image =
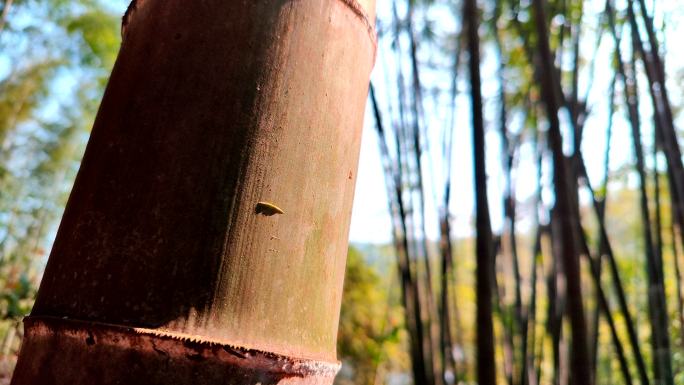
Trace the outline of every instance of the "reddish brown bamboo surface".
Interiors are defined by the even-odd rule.
[[[373,10],[372,0],[315,0],[224,1],[138,0],[131,5],[124,19],[122,47],[106,91],[30,317],[13,384],[182,384],[330,383],[337,368],[335,346],[351,210],[366,95],[375,52],[374,19],[363,10]]]

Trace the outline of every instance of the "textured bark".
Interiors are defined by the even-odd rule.
[[[371,17],[363,12],[374,4],[349,0],[300,1],[278,0],[243,2],[214,0],[189,4],[179,0],[145,0],[132,3],[124,19],[122,46],[97,117],[88,146],[61,224],[30,319],[52,317],[195,336],[199,340],[246,347],[292,358],[336,362],[336,339],[350,217],[369,74],[374,62],[375,38]],[[17,368],[56,363],[61,354],[44,354],[38,364],[31,353],[60,345],[42,344],[38,334],[29,334]],[[12,383],[80,384],[55,377],[35,382],[29,372],[20,370]],[[179,371],[173,382],[150,377],[147,383],[192,383],[194,371]],[[100,384],[117,383],[128,374],[111,370]],[[86,357],[91,349],[73,346],[71,358]],[[113,353],[112,362],[98,361],[102,370],[121,364]],[[69,365],[64,371],[81,371],[81,365]],[[124,348],[127,353],[134,354],[135,346]]]
[[[27,337],[23,346],[23,354],[32,358],[19,361],[14,382],[36,384],[126,384],[137,385],[156,384],[231,385],[254,384],[268,385],[281,384],[323,385],[331,383],[339,367],[339,363],[295,358],[214,341],[204,340],[196,336],[146,329],[43,317],[31,317],[25,323]]]

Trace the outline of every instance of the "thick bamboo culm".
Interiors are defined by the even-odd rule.
[[[376,49],[372,0],[315,0],[222,1],[140,0],[132,2],[122,24],[123,43],[105,94],[41,284],[34,309],[25,322],[25,336],[12,385],[39,384],[331,384],[338,367],[335,348],[351,210],[366,97]]]

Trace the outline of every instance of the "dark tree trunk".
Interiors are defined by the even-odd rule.
[[[464,7],[464,16],[463,20],[467,20],[467,37],[469,57],[469,67],[471,90],[475,179],[476,213],[476,228],[477,232],[476,249],[476,265],[477,329],[477,380],[479,385],[496,385],[495,367],[494,338],[492,317],[493,263],[493,252],[492,248],[493,240],[490,221],[487,193],[487,180],[485,160],[485,137],[482,104],[480,69],[480,43],[478,31],[479,23],[479,15],[476,0],[466,0]]]

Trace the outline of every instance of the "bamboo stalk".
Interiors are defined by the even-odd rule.
[[[331,384],[337,370],[336,341],[351,210],[368,82],[376,48],[371,1],[275,2],[238,2],[210,1],[190,7],[181,0],[148,0],[133,2],[123,19],[123,43],[110,79],[32,311],[25,321],[26,332],[12,384],[199,384]]]

